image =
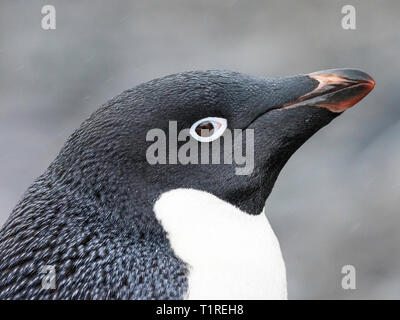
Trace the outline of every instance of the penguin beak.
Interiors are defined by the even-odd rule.
[[[362,71],[351,69],[333,69],[307,74],[281,78],[265,85],[266,89],[265,97],[268,107],[259,104],[262,108],[256,110],[259,114],[251,120],[250,125],[244,128],[254,129],[254,170],[243,187],[246,192],[238,192],[243,195],[243,199],[239,200],[237,192],[233,191],[229,198],[235,198],[232,202],[244,211],[256,213],[261,211],[281,170],[293,153],[321,128],[325,126],[347,109],[354,105],[363,98],[374,88],[375,82],[371,77]],[[244,200],[249,189],[249,184],[258,186],[257,196],[251,197],[251,201]],[[247,111],[246,116],[254,115]],[[263,98],[257,97],[256,102]]]
[[[312,91],[300,97],[294,101],[284,105],[282,109],[287,109],[305,105],[313,105],[318,107],[325,108],[335,113],[340,113],[353,106],[368,94],[375,87],[375,81],[367,74],[359,70],[351,69],[332,69],[330,70],[320,71],[305,75],[310,78],[318,81],[319,85]]]

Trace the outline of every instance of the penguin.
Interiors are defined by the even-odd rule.
[[[237,72],[216,70],[183,72],[153,80],[123,92],[99,108],[72,134],[48,168],[27,190],[0,230],[0,299],[287,299],[285,266],[278,241],[263,211],[264,205],[281,170],[292,154],[316,132],[367,95],[376,83],[364,72],[353,69],[332,69],[308,74],[275,78],[257,77]],[[198,157],[216,141],[224,140],[221,131],[240,129],[252,131],[253,143],[242,140],[241,146],[254,148],[254,168],[249,174],[237,174],[235,163],[182,163],[178,161],[162,161],[151,163],[146,155],[153,142],[146,138],[150,130],[157,128],[166,133],[166,142],[173,143],[168,129],[171,121],[175,121],[178,132],[189,129],[191,139],[200,147]],[[44,270],[52,270],[51,286],[46,286],[49,274]],[[166,148],[157,152],[167,152],[167,160],[175,158]],[[177,141],[177,147],[182,147],[186,141]],[[202,129],[210,129],[204,136]]]

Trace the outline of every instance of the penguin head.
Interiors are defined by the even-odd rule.
[[[116,200],[117,195],[151,203],[164,192],[179,188],[191,188],[209,192],[251,214],[260,213],[279,173],[292,154],[313,134],[369,93],[375,84],[372,78],[363,72],[351,69],[334,69],[309,74],[278,78],[263,78],[230,71],[198,71],[181,73],[150,81],[125,92],[110,101],[91,116],[72,136],[61,153],[58,160],[68,172],[78,172],[79,179],[104,202]],[[213,157],[219,155],[219,163],[213,163]],[[213,149],[213,145],[219,144],[219,149]]]

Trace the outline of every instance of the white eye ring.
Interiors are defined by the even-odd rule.
[[[191,136],[195,139],[200,142],[210,142],[218,138],[223,134],[227,127],[227,120],[223,118],[213,117],[206,117],[208,118],[204,118],[197,121],[191,126],[190,131]],[[212,135],[206,137],[202,136],[201,136],[197,133],[196,129],[202,122],[206,123],[205,122],[211,123],[213,127],[213,131]]]

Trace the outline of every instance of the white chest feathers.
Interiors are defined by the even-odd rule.
[[[264,213],[255,216],[249,215],[230,204],[209,193],[191,189],[176,189],[163,194],[156,203],[154,209],[156,215],[168,235],[170,243],[176,255],[189,265],[189,288],[186,298],[191,299],[286,299],[287,295],[285,266],[278,241]]]

